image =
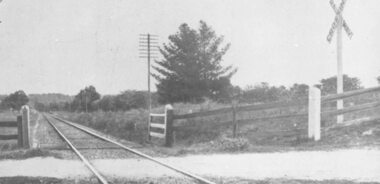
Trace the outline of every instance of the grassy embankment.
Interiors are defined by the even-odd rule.
[[[380,124],[377,122],[369,122],[347,126],[335,126],[334,122],[335,118],[323,118],[322,140],[318,142],[308,141],[306,140],[307,117],[278,119],[252,122],[248,121],[239,125],[239,131],[238,138],[232,138],[232,124],[227,122],[231,120],[231,114],[222,114],[203,118],[195,118],[175,121],[175,125],[180,127],[175,131],[176,143],[173,149],[159,149],[159,151],[165,151],[169,154],[177,155],[191,153],[235,152],[260,152],[294,150],[311,150],[326,149],[380,145]],[[74,122],[77,122],[122,139],[137,142],[141,144],[146,144],[147,130],[147,111],[143,109],[137,109],[125,112],[107,112],[77,113],[59,112],[61,116]],[[294,107],[253,112],[243,112],[238,114],[238,119],[265,117],[282,114],[301,112],[307,109],[304,107]],[[174,109],[176,114],[180,114],[201,111],[206,111],[219,108],[226,105],[211,102],[207,102],[202,104],[174,104]],[[378,114],[379,109],[353,113],[346,116],[347,120]],[[157,113],[161,113],[164,111],[163,107],[152,110]],[[159,144],[163,143],[154,141]]]

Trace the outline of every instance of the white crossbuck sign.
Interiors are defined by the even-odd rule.
[[[342,0],[339,6],[339,8],[336,7],[334,0],[330,0],[330,4],[332,8],[336,14],[334,21],[330,29],[327,37],[327,41],[330,42],[331,42],[333,36],[335,31],[337,28],[338,24],[341,24],[350,39],[353,35],[353,34],[348,26],[345,20],[343,19],[342,14],[343,9],[346,2],[346,0]]]

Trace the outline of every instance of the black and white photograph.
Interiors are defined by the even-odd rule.
[[[363,184],[380,184],[380,0],[374,0],[0,0],[0,184]]]

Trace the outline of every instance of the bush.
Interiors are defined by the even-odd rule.
[[[99,111],[88,113],[72,113],[64,112],[58,113],[65,118],[71,121],[82,124],[86,126],[91,127],[102,132],[121,138],[142,143],[145,141],[147,134],[147,110],[138,109],[125,112],[107,112]]]
[[[247,139],[243,138],[232,138],[224,137],[224,136],[214,142],[212,142],[212,146],[217,150],[219,151],[230,152],[234,152],[247,150],[249,146],[249,143]]]

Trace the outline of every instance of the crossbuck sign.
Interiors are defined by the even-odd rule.
[[[328,34],[327,39],[328,42],[331,42],[333,36],[335,31],[340,24],[343,27],[349,38],[351,38],[353,35],[352,31],[351,31],[346,22],[343,18],[342,16],[342,12],[344,8],[346,1],[347,0],[342,0],[339,6],[339,8],[336,7],[334,0],[330,0],[330,4],[336,15]]]
[[[347,34],[349,38],[351,38],[353,34],[346,22],[343,18],[342,15],[343,10],[347,0],[341,0],[341,2],[338,9],[337,7],[334,1],[335,0],[330,0],[330,4],[336,15],[333,23],[331,27],[327,36],[327,41],[330,43],[334,34],[335,30],[337,30],[337,93],[343,93],[343,79],[342,48],[342,28],[345,28],[344,29]],[[343,109],[343,101],[338,99],[337,104],[337,108],[339,109]],[[345,120],[344,119],[343,115],[339,115],[337,118],[337,123],[341,123]]]

